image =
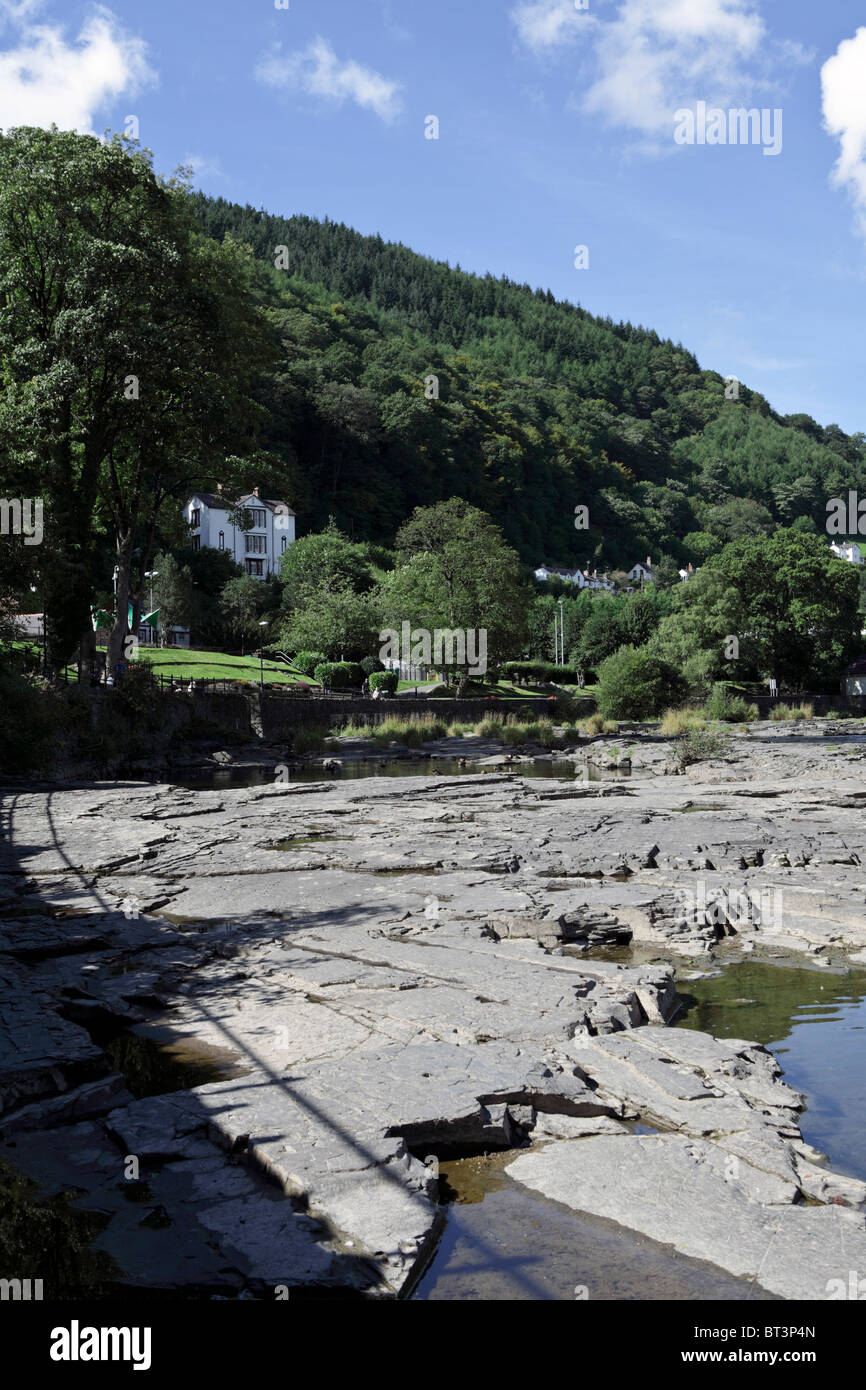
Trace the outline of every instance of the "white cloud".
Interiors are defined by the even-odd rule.
[[[198,178],[207,177],[221,179],[226,177],[225,173],[220,164],[218,159],[203,155],[190,153],[186,155],[182,162],[184,166],[191,169],[193,177]]]
[[[586,11],[577,10],[573,0],[525,0],[511,11],[511,16],[521,40],[535,52],[542,52],[572,41],[579,37],[595,24],[595,18]]]
[[[141,40],[122,31],[116,17],[100,5],[84,23],[76,39],[68,43],[62,26],[30,23],[30,18],[40,6],[37,0],[1,0],[0,14],[18,29],[13,46],[0,51],[0,127],[57,125],[60,129],[93,132],[95,114],[110,100],[132,93],[155,78],[146,61],[146,46]]]
[[[371,110],[385,121],[391,121],[400,109],[400,85],[353,61],[340,62],[330,43],[318,36],[303,52],[283,56],[278,52],[261,62],[256,70],[256,78],[267,85],[288,90],[297,90],[333,101],[341,105],[348,99],[363,108]]]
[[[702,99],[712,105],[740,105],[760,89],[772,89],[773,67],[803,63],[809,57],[798,44],[771,41],[755,0],[619,0],[616,10],[587,30],[595,65],[582,101],[583,107],[616,125],[635,129],[650,139],[671,134],[674,111]],[[563,0],[535,0],[511,12],[522,40],[533,50],[564,48],[573,41],[586,17]]]
[[[853,38],[842,41],[834,55],[826,61],[821,71],[823,116],[826,130],[840,141],[840,153],[833,172],[833,180],[837,186],[848,188],[857,209],[861,229],[866,236],[866,28],[860,27]]]

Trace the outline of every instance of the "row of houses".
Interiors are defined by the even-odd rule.
[[[572,569],[554,565],[543,564],[535,570],[535,577],[542,582],[555,578],[575,584],[580,591],[585,589],[614,591],[616,586],[606,573],[599,576],[597,571],[582,570],[578,568]],[[627,572],[626,576],[630,583],[642,585],[653,583],[655,578],[651,558],[647,557],[646,563],[638,562]],[[681,581],[688,581],[696,572],[691,564],[679,571]]]

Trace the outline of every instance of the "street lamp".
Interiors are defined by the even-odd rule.
[[[153,580],[158,577],[159,571],[150,571],[145,573],[144,577],[150,579],[150,603],[149,614],[152,615],[153,611]],[[156,631],[152,627],[151,630],[154,634],[154,643],[156,639]]]
[[[264,635],[262,631],[260,635],[260,690],[263,691],[263,649],[262,644]],[[268,626],[268,620],[261,620],[258,624],[261,630],[262,629]]]

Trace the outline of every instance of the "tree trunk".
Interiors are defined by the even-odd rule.
[[[117,562],[118,572],[116,590],[114,623],[109,636],[107,656],[107,676],[113,675],[115,666],[124,656],[125,640],[129,630],[128,615],[132,542],[132,533],[117,539]]]

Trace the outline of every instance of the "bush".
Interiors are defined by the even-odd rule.
[[[315,668],[319,665],[327,662],[326,654],[308,651],[301,651],[296,654],[293,660],[294,667],[303,674],[309,676],[314,676]]]
[[[399,681],[399,672],[382,670],[369,673],[368,678],[371,692],[378,689],[391,697],[396,693]]]
[[[602,719],[650,719],[683,700],[687,689],[686,682],[680,672],[668,662],[651,654],[644,648],[624,646],[602,662],[598,670],[597,704]]]
[[[501,671],[503,677],[520,684],[543,683],[577,684],[577,671],[572,667],[541,661],[516,661],[503,664]]]
[[[730,745],[727,737],[719,732],[703,727],[694,727],[688,731],[676,750],[676,764],[680,770],[699,762],[725,757]]]
[[[690,707],[685,707],[680,709],[670,709],[665,712],[662,718],[660,733],[667,737],[677,737],[688,733],[692,728],[703,727],[703,715],[701,711]]]
[[[349,662],[323,662],[315,667],[312,674],[325,690],[342,690],[359,689],[363,683],[364,674],[360,664]]]
[[[380,673],[386,670],[383,662],[377,657],[370,656],[363,659],[360,664],[365,676],[369,677],[374,673]]]
[[[704,706],[704,714],[707,719],[733,723],[744,723],[759,718],[759,713],[755,704],[750,704],[740,696],[733,694],[727,687],[716,682]]]
[[[792,707],[781,705],[776,705],[769,711],[769,718],[774,722],[785,722],[790,721],[799,722],[814,717],[814,707],[811,705]]]

